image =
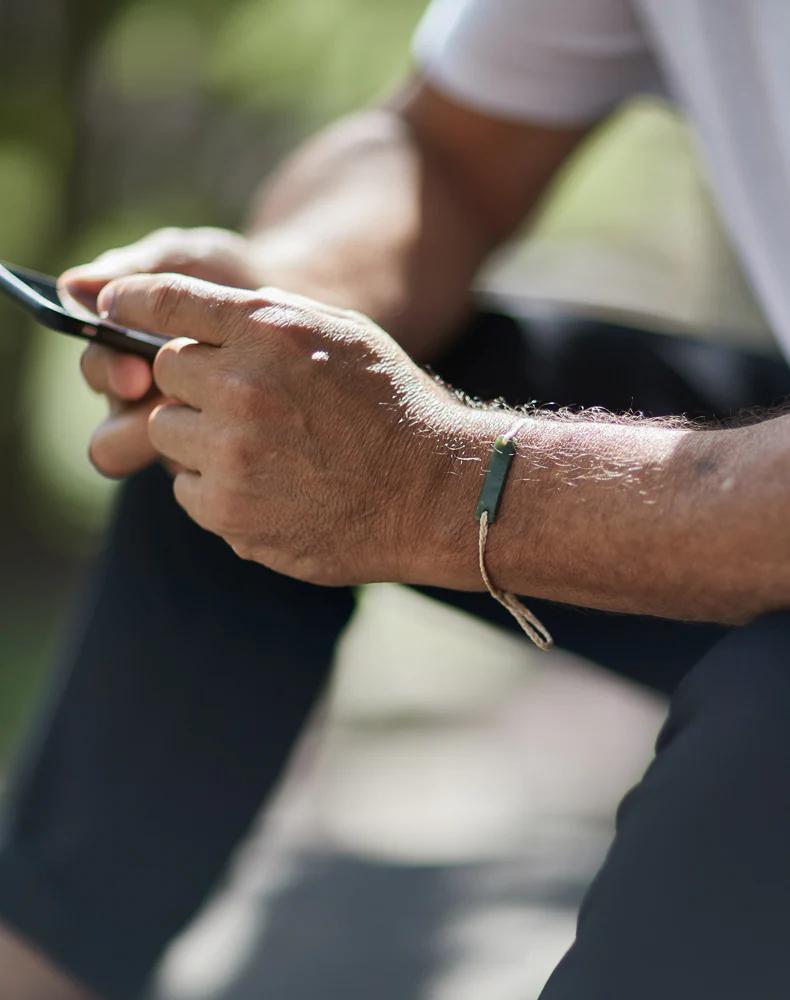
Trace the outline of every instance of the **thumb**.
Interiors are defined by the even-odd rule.
[[[58,292],[62,302],[68,308],[76,306],[78,313],[80,307],[88,310],[95,315],[97,311],[97,297],[104,285],[116,275],[100,276],[80,268],[73,268],[63,273],[58,280]]]

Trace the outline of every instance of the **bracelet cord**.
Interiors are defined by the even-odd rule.
[[[553,648],[554,642],[550,633],[541,622],[515,594],[499,589],[491,577],[486,562],[486,549],[490,525],[494,521],[515,451],[514,436],[527,420],[520,420],[507,433],[496,440],[493,447],[491,459],[483,484],[476,512],[479,525],[478,552],[480,573],[490,595],[509,612],[535,646],[543,651],[548,651]]]

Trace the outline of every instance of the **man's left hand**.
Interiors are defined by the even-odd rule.
[[[471,411],[417,367],[389,336],[366,317],[275,290],[243,291],[175,275],[138,275],[113,281],[101,293],[98,308],[117,324],[168,334],[175,339],[160,351],[154,366],[154,379],[168,401],[151,412],[149,430],[154,448],[178,467],[173,488],[177,501],[198,524],[224,538],[237,554],[299,579],[326,585],[344,585],[377,580],[404,580],[425,575],[416,567],[426,546],[442,543],[429,537],[431,524],[442,534],[453,533],[447,517],[436,512],[448,482],[453,444],[463,446],[464,428]]]

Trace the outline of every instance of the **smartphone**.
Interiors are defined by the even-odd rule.
[[[0,262],[0,289],[34,316],[39,323],[58,332],[88,340],[92,340],[120,351],[138,355],[152,361],[168,338],[162,336],[125,328],[100,319],[86,319],[71,312],[64,306],[58,294],[56,280],[52,277]]]

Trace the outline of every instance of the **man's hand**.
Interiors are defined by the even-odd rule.
[[[471,413],[417,367],[387,334],[363,316],[278,291],[243,292],[178,276],[136,276],[110,283],[99,296],[99,304],[116,323],[162,332],[176,339],[161,350],[153,366],[157,387],[170,401],[154,407],[148,422],[152,446],[182,469],[173,482],[176,499],[196,522],[225,539],[240,556],[309,582],[333,585],[401,578],[413,550],[424,545],[428,508],[435,508],[437,477],[445,477],[448,463],[447,440]]]
[[[235,287],[254,287],[263,281],[257,270],[254,249],[244,237],[232,232],[214,228],[174,229],[160,230],[129,246],[107,252],[91,263],[66,271],[59,281],[62,298],[95,313],[97,296],[109,280],[135,273],[177,272]],[[157,456],[147,436],[147,419],[152,409],[162,401],[153,384],[150,366],[143,359],[91,344],[82,357],[82,373],[93,390],[107,396],[110,414],[97,429],[91,441],[90,454],[95,467],[105,475],[115,478],[130,474],[154,461]]]
[[[176,339],[160,351],[153,370],[160,391],[174,401],[153,408],[148,426],[154,448],[181,467],[174,486],[176,498],[195,521],[226,539],[237,553],[292,576],[321,584],[349,584],[382,580],[481,590],[473,510],[494,438],[514,425],[512,413],[465,406],[422,372],[387,334],[365,317],[281,292],[246,292],[178,276],[137,276],[113,282],[100,293],[99,304],[116,322],[166,334]],[[790,486],[787,415],[732,430],[701,430],[692,424],[623,418],[594,411],[589,417],[537,413],[521,421],[511,475],[486,551],[490,573],[503,590],[614,611],[736,623],[790,604],[790,536],[785,508]]]
[[[67,272],[61,280],[62,293],[93,310],[97,294],[108,280],[134,273],[180,273],[221,284],[247,288],[272,285],[364,312],[385,327],[414,358],[428,362],[444,353],[460,331],[469,310],[471,281],[485,257],[522,222],[556,171],[586,133],[586,128],[557,128],[492,118],[454,102],[418,78],[385,106],[350,116],[309,141],[264,186],[248,239],[217,229],[162,230],[131,247],[107,253],[90,265]],[[96,432],[90,454],[99,471],[116,478],[134,471],[156,458],[143,429],[152,404],[150,373],[143,362],[91,347],[85,361],[85,374],[92,387],[110,397],[112,415]]]
[[[349,584],[382,580],[481,590],[473,510],[494,438],[514,425],[512,413],[466,406],[426,376],[387,334],[365,317],[280,292],[244,292],[182,277],[141,275],[112,282],[98,300],[116,322],[176,337],[160,351],[153,369],[159,389],[173,401],[154,408],[148,424],[154,447],[182,468],[174,484],[176,499],[198,523],[225,538],[240,555],[315,584]],[[589,417],[537,413],[521,421],[511,475],[485,554],[497,585],[512,592],[605,609],[678,618],[738,622],[790,604],[790,539],[785,508],[790,482],[787,415],[733,430],[699,430],[696,425],[606,416],[595,410]]]

